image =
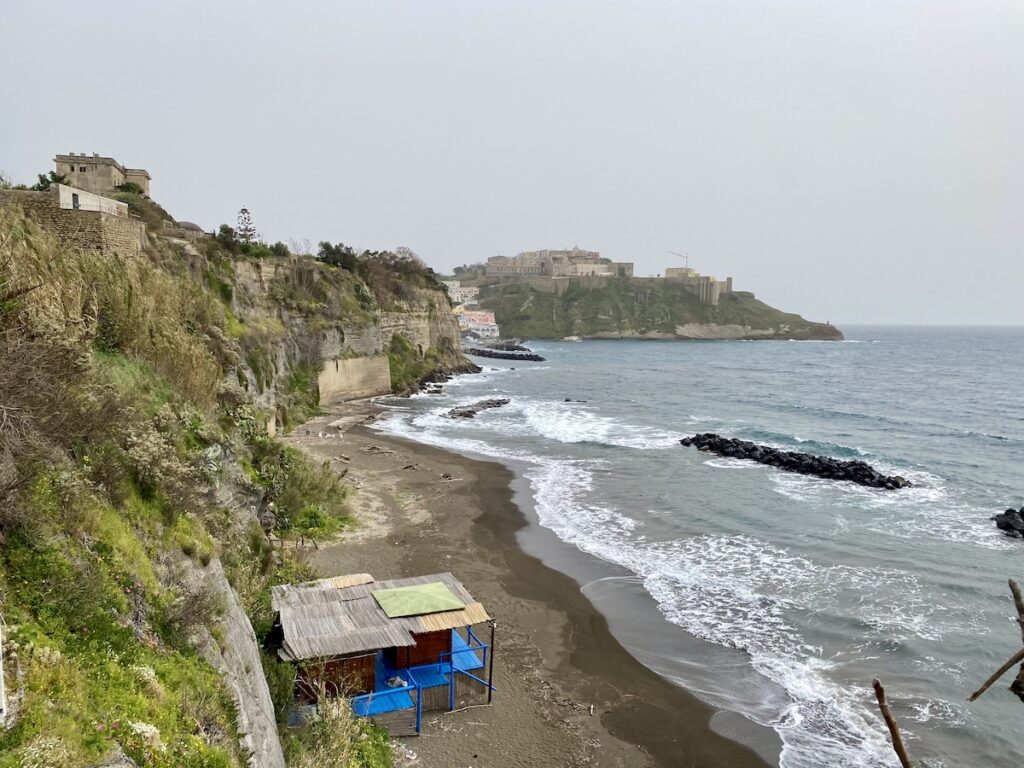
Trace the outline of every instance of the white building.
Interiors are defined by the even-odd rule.
[[[462,286],[460,281],[456,280],[442,281],[447,288],[450,299],[454,305],[475,302],[479,294],[479,288],[474,286]]]

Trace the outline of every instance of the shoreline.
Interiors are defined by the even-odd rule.
[[[640,662],[613,635],[606,618],[584,593],[583,583],[525,550],[519,537],[534,525],[516,502],[515,473],[504,465],[472,458],[372,430],[366,424],[385,409],[368,402],[342,404],[294,431],[286,440],[345,471],[358,489],[352,507],[361,527],[308,556],[324,576],[365,570],[381,578],[451,570],[499,621],[495,647],[495,705],[454,715],[429,713],[422,736],[403,741],[405,756],[399,765],[431,767],[446,765],[499,766],[533,765],[702,766],[761,768],[769,765],[752,750],[722,733],[738,738],[744,727],[705,703]]]

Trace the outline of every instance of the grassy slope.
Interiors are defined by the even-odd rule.
[[[0,427],[0,607],[7,625],[5,671],[17,712],[13,727],[0,733],[0,767],[90,765],[120,750],[144,766],[241,766],[233,704],[217,673],[195,652],[193,638],[206,631],[217,641],[222,604],[195,586],[191,577],[219,557],[259,632],[269,625],[268,585],[312,575],[291,561],[273,557],[251,512],[210,503],[213,484],[233,488],[231,495],[273,500],[278,532],[324,535],[346,523],[343,488],[336,477],[266,436],[246,393],[223,385],[244,362],[242,341],[249,333],[226,306],[234,292],[230,270],[213,258],[217,279],[200,280],[173,249],[148,257],[124,259],[66,252],[19,212],[0,210],[0,404],[25,419]],[[380,744],[379,733],[361,721],[353,732],[350,765],[382,766],[389,762],[387,749],[364,750],[360,743]],[[294,368],[283,387],[308,400],[311,383],[306,369]],[[289,671],[270,661],[272,691],[287,697]],[[15,301],[1,298],[38,285]],[[346,308],[341,298],[331,307],[341,314]],[[19,364],[30,353],[37,364]],[[301,738],[291,752],[303,754]]]
[[[630,332],[658,334],[674,334],[676,327],[688,323],[749,326],[755,329],[775,328],[787,324],[796,334],[830,334],[826,325],[808,322],[798,315],[780,311],[759,301],[751,293],[737,292],[723,296],[717,307],[702,303],[681,285],[668,281],[619,279],[609,281],[604,287],[589,287],[574,281],[562,296],[542,293],[522,284],[496,286],[484,289],[481,304],[494,311],[505,335],[538,338],[558,338],[568,335],[597,335]]]

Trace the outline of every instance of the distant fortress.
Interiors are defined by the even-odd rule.
[[[601,256],[599,252],[574,247],[570,249],[528,251],[512,256],[496,256],[488,258],[484,268],[485,281],[502,282],[529,282],[532,286],[541,290],[548,288],[557,290],[560,284],[568,278],[634,278],[634,266],[633,262],[616,262]],[[668,267],[663,278],[642,278],[650,280],[669,280],[680,282],[703,303],[717,306],[721,295],[733,292],[732,276],[723,281],[717,280],[714,276],[704,275],[689,267]]]

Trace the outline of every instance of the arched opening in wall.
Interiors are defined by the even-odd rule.
[[[419,356],[422,358],[424,355],[422,344],[418,344],[417,347]]]

